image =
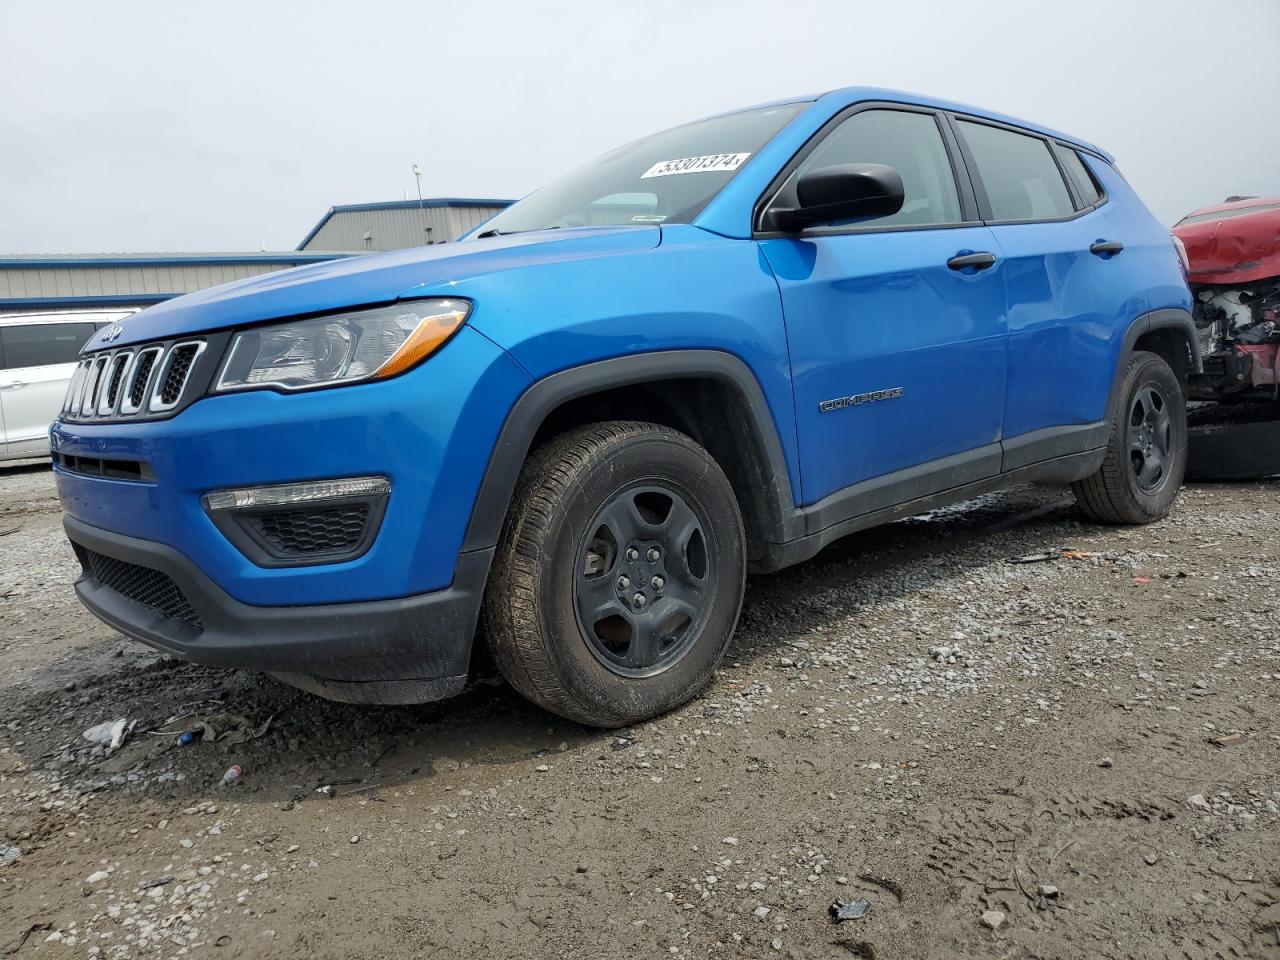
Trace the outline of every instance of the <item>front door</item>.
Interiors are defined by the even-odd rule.
[[[772,202],[788,206],[795,179],[807,170],[838,164],[868,162],[889,164],[902,176],[906,200],[899,213],[855,226],[815,228],[798,237],[775,237],[759,241],[780,285],[792,365],[804,502],[811,505],[832,496],[833,521],[995,475],[999,470],[1007,366],[1003,271],[991,230],[975,221],[971,201],[962,202],[940,121],[931,111],[878,107],[857,111],[842,121],[803,159]]]

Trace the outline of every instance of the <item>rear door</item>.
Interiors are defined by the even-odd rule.
[[[49,427],[60,412],[66,389],[75,368],[80,349],[95,329],[93,322],[57,322],[19,323],[0,327],[0,357],[4,366],[0,371],[0,395],[3,399],[6,446],[11,454],[42,453],[46,450]]]
[[[852,225],[813,228],[798,236],[761,234],[761,247],[780,284],[792,367],[804,501],[809,504],[831,497],[831,521],[994,475],[998,470],[1006,374],[1003,277],[991,231],[980,223],[946,125],[934,111],[893,104],[860,106],[834,122],[824,137],[796,159],[769,204],[794,205],[794,183],[805,171],[838,164],[869,162],[890,164],[902,176],[906,196],[903,208],[894,215]]]
[[[1143,283],[1136,282],[1123,250],[1130,231],[1120,211],[1112,207],[1074,149],[1031,132],[974,118],[954,116],[955,129],[965,154],[980,209],[994,235],[1004,262],[1009,339],[1004,470],[1105,444],[1104,420],[1114,366],[1111,360],[1115,333],[1146,309]]]

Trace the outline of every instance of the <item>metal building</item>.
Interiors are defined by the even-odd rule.
[[[511,204],[508,200],[443,198],[409,201],[332,206],[295,251],[267,253],[182,254],[106,254],[0,255],[0,313],[40,313],[63,310],[143,307],[217,284],[312,263],[326,261],[373,251],[390,250],[454,240]]]
[[[0,313],[44,312],[79,308],[142,307],[221,283],[305,264],[338,259],[351,253],[325,252],[293,252],[246,254],[144,254],[0,255]]]
[[[298,251],[385,251],[455,240],[511,204],[511,200],[483,199],[433,198],[432,199],[339,205],[333,206],[299,244]]]

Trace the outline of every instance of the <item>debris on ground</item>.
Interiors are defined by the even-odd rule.
[[[1060,558],[1062,555],[1060,551],[1055,551],[1051,552],[1041,552],[1023,555],[1018,557],[1010,558],[1007,562],[1011,564],[1028,564],[1052,561]]]
[[[985,956],[1008,937],[1013,951],[1045,957],[1110,956],[1117,951],[1255,957],[1275,955],[1280,831],[1280,731],[1272,704],[1280,687],[1280,483],[1184,490],[1170,518],[1142,528],[1092,525],[1059,492],[1029,487],[859,535],[774,578],[749,579],[740,628],[703,699],[653,721],[606,732],[582,729],[538,711],[507,687],[477,683],[463,699],[418,707],[362,707],[320,700],[261,675],[182,663],[120,638],[81,608],[71,586],[81,567],[65,541],[47,467],[0,481],[0,527],[20,515],[24,532],[0,539],[0,593],[18,589],[0,608],[0,843],[22,846],[21,859],[0,869],[0,954],[29,923],[52,924],[16,953],[116,960],[134,956],[538,956],[553,932],[562,954],[612,960],[654,956],[857,957]],[[186,724],[226,713],[273,722],[263,737],[238,745],[206,741]],[[141,719],[115,755],[81,736],[88,726],[122,717]],[[1005,561],[1061,546],[1100,555],[1018,566]],[[874,908],[860,919],[834,923],[828,904],[865,896]],[[1186,904],[1195,927],[1165,923],[1167,903]],[[376,900],[389,924],[372,930],[366,920]],[[230,764],[245,771],[232,788],[218,787]],[[994,933],[979,917],[993,909],[1006,915]],[[1227,749],[1210,741],[1238,731],[1247,739]]]
[[[106,747],[108,753],[118,750],[137,724],[137,720],[129,721],[123,718],[112,721],[104,721],[85,730],[82,735],[85,740],[93,744]]]
[[[1234,733],[1221,736],[1212,739],[1212,743],[1219,747],[1225,747],[1237,745],[1245,739],[1244,733]]]
[[[223,775],[221,782],[224,787],[234,784],[240,777],[242,773],[242,768],[238,765],[232,765]]]
[[[1006,915],[1003,911],[997,910],[989,910],[982,913],[980,919],[980,923],[985,927],[992,930],[999,930],[1005,923],[1006,919]]]
[[[22,848],[18,846],[0,842],[0,868],[16,861],[22,856],[23,852]]]
[[[834,922],[838,923],[850,920],[860,919],[868,913],[871,908],[871,902],[863,897],[852,901],[834,901],[829,906],[828,911]]]
[[[228,746],[234,746],[262,738],[268,733],[277,715],[273,714],[260,724],[255,724],[243,715],[225,712],[206,716],[194,715],[173,718],[152,732],[159,736],[177,736],[181,745],[187,745],[197,738],[206,742],[219,742]],[[181,742],[187,733],[192,736],[185,743]]]

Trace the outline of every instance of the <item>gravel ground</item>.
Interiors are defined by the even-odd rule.
[[[1105,528],[1085,522],[1062,492],[1025,488],[855,536],[792,571],[751,581],[739,634],[714,683],[699,700],[656,722],[606,734],[556,720],[525,704],[500,682],[484,679],[461,698],[421,708],[357,708],[323,702],[259,676],[183,665],[123,639],[79,608],[70,587],[77,567],[63,539],[46,466],[0,470],[0,957],[647,957],[1280,957],[1280,516],[1276,483],[1187,488],[1170,520],[1144,528]],[[117,718],[136,723],[117,751],[87,742],[81,732]],[[220,737],[177,746],[176,733],[203,718]],[[862,917],[834,923],[828,906],[866,899]],[[232,763],[244,772],[230,787],[221,782]]]

